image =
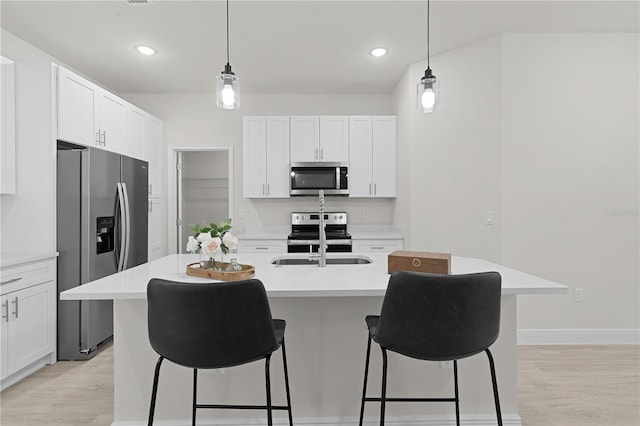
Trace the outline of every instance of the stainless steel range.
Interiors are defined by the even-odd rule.
[[[317,253],[319,245],[320,233],[319,225],[320,219],[319,213],[315,212],[295,212],[291,214],[292,231],[288,238],[288,253]],[[347,231],[347,212],[324,213],[327,249],[327,252],[352,252],[352,243],[351,236]]]

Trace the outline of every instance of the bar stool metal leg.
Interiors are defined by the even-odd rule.
[[[289,423],[290,426],[293,426],[292,415],[291,403],[290,396],[290,392],[288,374],[288,370],[286,357],[285,344],[284,338],[283,337],[281,346],[283,362],[284,371],[285,385],[286,392],[287,404]]]
[[[158,384],[159,380],[159,374],[161,365],[164,358],[163,356],[160,356],[157,362],[154,375],[154,379],[152,391],[152,395],[151,399],[149,417],[148,422],[148,426],[153,426],[153,421],[155,409],[156,400]]]
[[[456,422],[456,426],[460,426],[459,405],[459,400],[458,381],[457,360],[453,360],[454,372],[454,378],[455,400],[455,404]]]
[[[499,426],[503,426],[503,422],[502,419],[498,393],[497,380],[495,370],[494,360],[492,355],[488,347],[485,351],[489,359],[492,381],[494,397],[495,404],[498,424]]]
[[[372,335],[368,334],[368,340],[366,358],[365,365],[364,380],[362,396],[361,407],[360,413],[359,426],[363,425],[364,410],[366,395],[367,384],[368,378],[369,362],[370,358],[371,340],[371,336]]]
[[[381,346],[383,363],[382,387],[381,398],[380,421],[380,426],[384,426],[385,422],[386,395],[387,375],[387,356],[386,349]]]
[[[193,368],[193,392],[192,413],[192,426],[196,426],[196,416],[197,394],[197,369]]]
[[[268,355],[265,360],[265,370],[266,390],[267,408],[268,426],[272,426],[273,422],[272,415],[271,388],[270,387],[270,361],[271,355]]]

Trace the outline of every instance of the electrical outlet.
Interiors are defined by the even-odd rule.
[[[452,360],[448,360],[446,361],[441,361],[440,364],[440,368],[443,369],[452,369],[453,367],[453,362]]]
[[[488,225],[494,225],[494,212],[489,210],[488,210],[486,211],[485,212],[485,224]]]
[[[583,302],[583,289],[581,288],[575,288],[574,291],[574,302],[581,303],[579,302]]]
[[[245,209],[241,209],[243,208],[239,209],[239,219],[245,219],[246,215],[246,213]]]
[[[256,210],[252,210],[251,212],[252,218],[258,218],[258,214]]]

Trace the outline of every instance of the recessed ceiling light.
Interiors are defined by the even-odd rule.
[[[157,53],[156,50],[150,47],[142,45],[139,45],[135,47],[138,52],[145,55],[153,55]]]
[[[385,48],[377,47],[379,48],[375,48],[370,51],[370,54],[375,57],[379,57],[383,56],[387,54],[387,49]]]

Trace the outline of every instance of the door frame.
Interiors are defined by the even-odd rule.
[[[168,193],[167,197],[168,215],[168,254],[178,254],[177,239],[178,201],[177,199],[178,191],[177,185],[179,176],[177,167],[176,166],[180,152],[187,152],[200,151],[204,152],[221,151],[227,152],[228,158],[228,173],[229,183],[228,187],[229,207],[228,217],[233,221],[234,201],[234,191],[233,146],[169,146],[168,165]]]

